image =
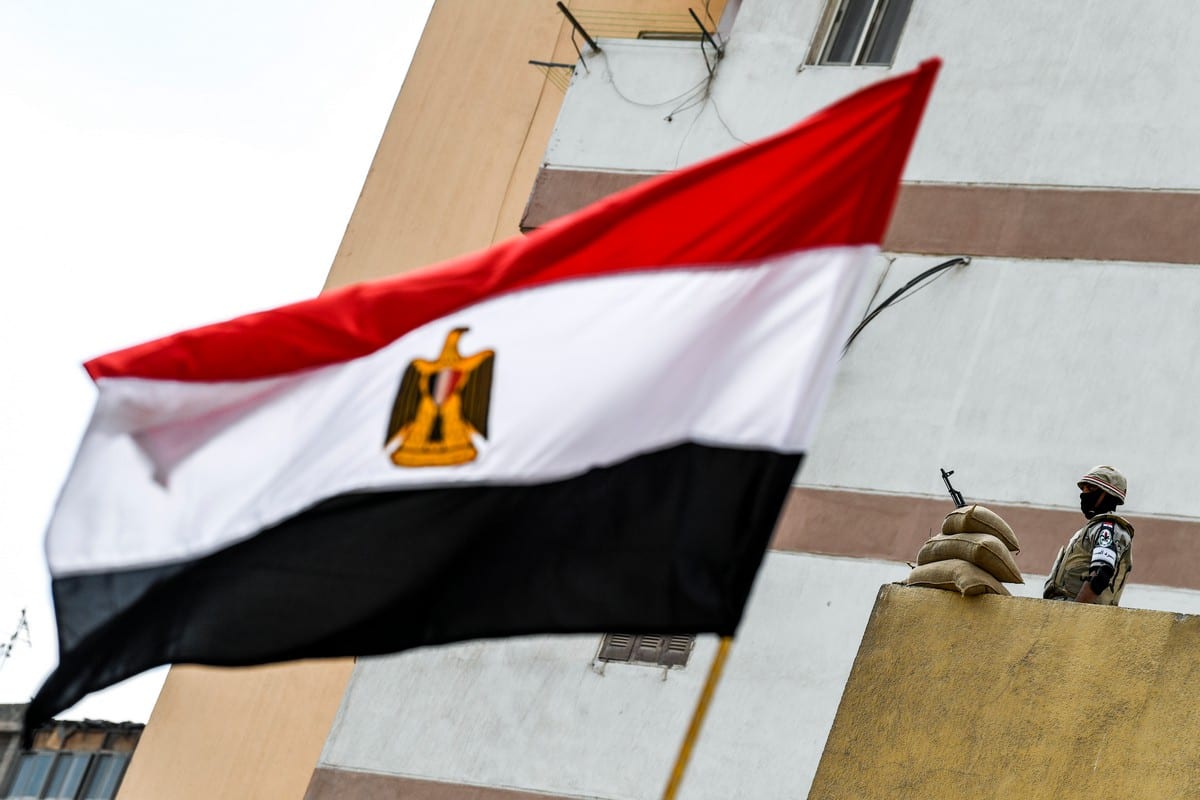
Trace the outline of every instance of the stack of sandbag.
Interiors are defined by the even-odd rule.
[[[917,564],[906,581],[907,585],[937,588],[972,595],[988,593],[1010,595],[1003,583],[1024,583],[1013,556],[1019,549],[1019,543],[1012,529],[999,515],[980,505],[969,505],[951,512],[944,520],[940,534],[928,540],[918,553]]]

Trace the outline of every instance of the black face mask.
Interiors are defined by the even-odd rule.
[[[1107,496],[1105,492],[1101,491],[1092,491],[1094,492],[1080,494],[1080,507],[1082,512],[1086,518],[1090,519],[1100,512],[1104,505]]]

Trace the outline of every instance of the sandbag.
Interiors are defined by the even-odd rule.
[[[965,596],[984,594],[1010,595],[1009,591],[997,580],[981,568],[967,561],[959,559],[951,559],[917,566],[911,572],[905,583],[910,586],[927,587],[959,592]]]
[[[942,534],[929,539],[922,547],[917,556],[917,565],[956,559],[965,560],[983,569],[1000,581],[1019,584],[1024,582],[1021,573],[1005,543],[997,537],[987,533],[963,533],[959,534]]]
[[[996,513],[981,505],[970,505],[956,509],[946,516],[941,529],[943,534],[978,533],[987,533],[998,537],[1006,546],[1008,550],[1014,553],[1019,552],[1019,542],[1011,527]]]

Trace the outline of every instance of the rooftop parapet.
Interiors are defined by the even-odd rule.
[[[1200,740],[1194,736],[1200,717],[1192,692],[1200,676],[1200,616],[989,595],[970,597],[931,589],[886,585],[880,590],[814,780],[809,800],[919,797],[928,800],[957,800],[963,797],[1097,797],[1152,798],[1196,796]]]

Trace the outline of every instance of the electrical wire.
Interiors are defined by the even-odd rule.
[[[692,119],[680,140],[673,167],[678,168],[683,148],[690,137],[692,131],[702,113],[703,109],[691,118]]]
[[[706,49],[707,39],[702,37],[699,42],[702,55],[704,59],[707,70],[709,74],[710,82],[715,76],[715,65],[709,60],[709,56]],[[723,57],[723,53],[718,46],[716,49],[716,60],[719,61]]]
[[[711,0],[704,0],[703,7],[705,15],[712,26],[715,34],[716,32],[719,37],[719,30],[718,32],[719,24],[712,18],[710,7]],[[723,46],[723,42],[718,42],[718,44]]]
[[[710,99],[715,112],[718,119],[725,131],[732,139],[741,144],[745,145],[749,143],[733,133],[720,111],[715,99],[710,95]]]
[[[695,84],[677,95],[658,102],[646,102],[634,100],[626,95],[618,86],[610,63],[607,58],[607,51],[602,51],[602,55],[605,59],[606,69],[610,82],[615,92],[622,100],[636,106],[647,108],[654,108],[663,106],[690,96],[703,89],[710,79],[707,75]]]
[[[718,108],[712,94],[712,88],[723,52],[723,45],[719,42],[715,43],[715,58],[710,56],[706,47],[711,43],[703,36],[699,41],[701,54],[708,74],[695,84],[674,97],[659,102],[647,102],[635,100],[622,91],[618,84],[607,52],[599,53],[604,59],[606,73],[615,94],[624,101],[637,107],[648,108],[660,107],[673,102],[677,103],[663,118],[670,123],[676,115],[696,107],[701,108],[690,122],[681,139],[674,163],[677,167],[684,146],[705,106],[711,101],[718,120],[725,131],[732,139],[742,144],[747,144],[744,140],[734,134]],[[704,11],[715,31],[716,26],[706,0]]]
[[[928,279],[952,267],[960,265],[964,266],[970,263],[970,257],[955,257],[922,272],[884,300],[862,320],[849,336],[843,347],[842,354],[844,356],[851,344],[865,327],[880,313],[888,307],[900,301],[909,290]]]
[[[664,118],[665,121],[672,122],[674,117],[678,114],[702,104],[710,97],[710,91],[709,82],[707,79],[704,86],[697,89],[692,96],[682,102],[670,111]]]
[[[947,275],[949,271],[943,270],[931,278],[921,285],[913,289],[909,292],[892,303],[891,306],[893,308],[901,303],[909,300],[918,294],[929,289],[929,288]]]
[[[576,31],[573,26],[572,30],[570,40],[577,54],[578,60],[584,67],[586,72],[590,74],[590,69],[588,66],[587,61],[583,54],[576,38]]]

